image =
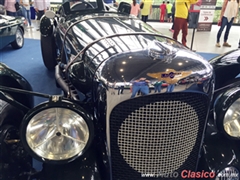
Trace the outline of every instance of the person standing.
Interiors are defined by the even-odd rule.
[[[22,5],[23,9],[23,14],[25,18],[28,22],[28,27],[32,28],[31,23],[31,17],[30,8],[30,4],[29,0],[20,0],[20,4]]]
[[[227,42],[230,30],[235,17],[239,16],[238,15],[239,4],[239,0],[224,0],[224,1],[221,12],[219,22],[218,20],[218,24],[220,24],[220,28],[217,34],[217,40],[216,47],[221,47],[220,42],[220,38],[223,31],[226,25],[226,29],[224,37],[224,41],[223,46],[227,47],[231,47],[231,45]]]
[[[187,41],[186,39],[188,31],[188,18],[190,5],[193,4],[197,3],[198,0],[176,0],[175,5],[175,10],[174,27],[173,39],[177,40],[178,35],[181,29],[182,33],[182,44],[185,46],[187,46]]]
[[[6,12],[7,15],[10,16],[17,16],[16,8],[15,7],[15,3],[18,1],[14,0],[5,0],[4,5]]]
[[[160,93],[161,92],[161,88],[163,81],[158,81],[153,84],[154,86],[155,93],[158,92]]]
[[[166,8],[167,8],[164,0],[163,3],[159,6],[160,10],[160,22],[164,22],[166,12]]]
[[[137,80],[135,80],[132,84],[132,93],[131,98],[134,98],[139,91],[142,95],[148,95],[149,93],[149,88],[148,83],[150,83],[150,81],[145,78],[141,78]]]
[[[146,23],[148,19],[148,17],[152,12],[152,0],[143,0],[142,2],[141,0],[140,6],[140,8],[143,3],[143,8],[141,10],[142,21]]]
[[[171,9],[172,15],[172,26],[170,30],[172,32],[174,32],[174,24],[175,10],[175,2],[174,2]]]
[[[173,92],[175,87],[175,84],[168,84],[166,92]]]
[[[139,4],[135,1],[137,0],[133,0],[133,3],[131,5],[131,10],[130,14],[135,15],[137,17],[138,17],[140,10],[140,8]]]
[[[167,22],[172,22],[172,6],[173,6],[168,0],[167,2],[167,6],[166,4],[167,12],[167,19],[168,17]]]
[[[34,0],[34,8],[37,14],[37,21],[38,25],[36,26],[38,26],[36,30],[39,30],[39,21],[44,14],[46,10],[48,10],[50,7],[50,1],[48,0]]]

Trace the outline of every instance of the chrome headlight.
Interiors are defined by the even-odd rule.
[[[238,99],[229,107],[225,114],[223,122],[224,129],[227,134],[233,137],[235,137],[239,138],[240,136],[240,99]]]
[[[23,143],[27,149],[36,159],[47,162],[68,162],[74,159],[82,154],[85,150],[88,145],[91,138],[92,125],[89,121],[89,117],[82,111],[80,107],[68,102],[61,102],[61,106],[57,105],[56,107],[56,103],[45,103],[33,109],[24,119],[22,124],[21,135],[21,139]]]

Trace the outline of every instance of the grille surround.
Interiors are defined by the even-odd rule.
[[[171,93],[157,94],[130,99],[119,104],[113,109],[110,115],[110,143],[112,163],[113,180],[134,179],[156,179],[151,177],[142,177],[142,174],[156,174],[156,177],[162,174],[170,174],[177,171],[180,174],[182,170],[187,169],[192,171],[196,170],[200,144],[201,146],[203,132],[205,125],[209,99],[205,94],[186,92],[182,93]],[[178,132],[184,130],[184,126],[180,128],[176,127],[183,121],[177,123],[167,122],[169,119],[160,118],[158,119],[153,116],[159,116],[159,111],[165,117],[169,118],[169,112],[172,116],[176,116],[176,121],[178,121],[180,112],[183,108],[180,107],[184,104],[187,108],[191,107],[193,112],[196,114],[192,121],[187,124],[191,129],[190,129],[185,132],[190,132],[187,137],[189,141],[193,141],[191,135],[195,133],[195,142],[188,142],[193,144],[189,148],[184,148],[184,142],[178,143],[173,147],[169,147],[169,142],[174,139],[184,137],[183,135],[179,135],[183,132]],[[145,147],[148,142],[144,142],[141,144],[133,142],[142,142],[138,139],[144,138],[148,141],[152,139],[147,136],[157,136],[157,135],[161,136],[162,142],[159,143],[158,138],[153,139],[157,142],[149,142],[149,147],[147,150],[147,155],[142,158],[140,157],[144,151],[138,150],[137,145]],[[135,111],[145,106],[145,117],[137,117],[134,123],[134,118],[128,120],[129,116]],[[137,130],[143,130],[143,126],[147,126],[149,122],[149,126],[145,129],[151,130],[158,128],[153,135],[146,130],[147,135],[142,134]],[[160,131],[168,129],[171,132],[176,132],[174,136],[170,134],[166,136]],[[168,147],[163,150],[161,155],[160,153],[162,148],[158,148],[153,145],[158,143],[159,147],[163,147],[164,141],[168,141],[164,145]],[[176,163],[172,159],[176,158],[176,154],[180,154],[182,160],[176,159]],[[160,108],[160,110],[155,107],[153,108],[146,108],[146,104],[152,104],[148,106],[156,106]],[[150,157],[152,153],[159,158]],[[165,154],[170,149],[169,157]],[[150,124],[148,119],[146,123],[146,116],[151,120]],[[172,113],[175,107],[174,111],[178,111],[178,113]],[[187,112],[184,117],[189,117]],[[168,179],[159,177],[157,179]],[[174,102],[174,107],[170,106]],[[191,128],[191,123],[195,123]],[[183,151],[178,147],[183,147]],[[171,149],[177,149],[176,152]],[[164,107],[165,111],[161,111]],[[150,125],[155,122],[155,125]],[[159,124],[163,125],[160,128]],[[157,153],[155,152],[160,149]]]

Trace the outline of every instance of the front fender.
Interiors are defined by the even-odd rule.
[[[234,138],[227,134],[224,129],[223,124],[225,114],[230,106],[240,97],[239,81],[236,81],[233,85],[234,87],[225,88],[215,95],[215,98],[212,111],[211,111],[206,128],[202,152],[202,156],[200,160],[200,168],[208,171],[212,171],[217,174],[224,169],[231,166],[236,168],[240,171],[240,161],[239,163],[240,155],[240,139]]]
[[[212,66],[215,72],[215,88],[216,90],[220,88],[233,79],[240,73],[240,51],[239,49],[237,50],[233,50],[224,54],[218,56],[210,60],[209,62]]]
[[[5,86],[9,87],[22,89],[25,90],[32,91],[32,88],[28,81],[22,76],[7,66],[1,63],[0,64],[0,86]],[[6,92],[9,94],[17,101],[27,107],[32,108],[34,103],[33,98],[33,96],[24,94],[19,95],[19,93],[13,92]]]
[[[225,168],[229,166],[233,166],[238,169],[240,169],[240,164],[239,160],[240,156],[240,142],[234,141],[236,140],[231,140],[228,138],[222,133],[217,130],[215,125],[210,123],[208,123],[205,136],[205,140],[204,140],[202,156],[200,160],[199,168],[200,170],[213,171],[217,174]]]
[[[53,22],[54,22],[53,20],[48,18],[44,15],[41,19],[40,22],[40,31],[41,35],[45,37],[52,36],[52,35],[54,31],[54,27]]]

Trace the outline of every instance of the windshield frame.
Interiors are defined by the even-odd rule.
[[[71,2],[86,2],[91,4],[90,2],[83,0],[73,1],[75,0],[64,0],[63,4],[61,5],[59,9],[63,8],[62,9],[64,10],[64,14],[67,15],[79,14],[80,15],[95,13],[101,12],[105,12],[107,11],[105,6],[103,0],[96,0],[96,5],[97,7],[92,9],[88,9],[76,10],[71,10]]]

